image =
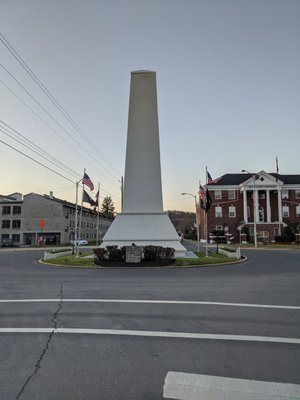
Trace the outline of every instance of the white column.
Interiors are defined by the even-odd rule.
[[[254,213],[255,222],[259,222],[259,218],[258,201],[258,191],[256,188],[254,191],[254,202],[255,206]]]
[[[247,204],[247,192],[245,188],[244,187],[243,196],[243,206],[244,218],[244,222],[247,223],[248,223],[248,219]]]
[[[268,188],[266,191],[266,198],[267,214],[267,222],[270,223],[271,221],[271,213],[270,196],[270,191]]]
[[[281,189],[279,188],[277,189],[278,193],[278,217],[279,223],[282,223],[283,222],[282,215],[282,198]]]

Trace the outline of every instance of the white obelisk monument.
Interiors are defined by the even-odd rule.
[[[129,246],[133,243],[138,246],[152,245],[175,248],[175,257],[184,257],[186,249],[181,245],[179,237],[167,214],[163,210],[159,138],[156,81],[156,73],[151,71],[136,71],[131,73],[131,79],[126,156],[123,204],[123,212],[117,215],[104,237],[101,247],[105,247],[109,245]]]

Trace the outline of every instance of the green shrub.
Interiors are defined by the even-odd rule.
[[[108,258],[108,253],[106,249],[104,248],[95,248],[97,249],[93,249],[93,251],[98,260],[107,260]]]
[[[144,249],[144,260],[149,262],[164,263],[169,263],[174,257],[175,250],[173,248],[158,246],[145,246]]]
[[[117,262],[124,261],[124,254],[122,250],[122,249],[117,248],[117,246],[108,246],[107,248],[108,250],[108,247],[113,247],[115,248],[111,248],[109,252],[109,260],[113,262]]]

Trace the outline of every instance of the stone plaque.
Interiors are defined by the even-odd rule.
[[[142,259],[142,253],[143,247],[141,246],[127,246],[126,249],[126,258],[125,262],[128,263],[140,263]]]

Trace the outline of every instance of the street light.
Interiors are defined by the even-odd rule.
[[[196,195],[194,195],[190,193],[184,193],[186,192],[180,194],[184,195],[188,195],[193,197],[195,202],[196,219],[197,231],[197,249],[198,253],[200,251],[199,236],[199,223],[198,219],[197,204],[197,199]]]
[[[257,234],[256,217],[256,210],[255,193],[255,182],[257,178],[257,175],[255,174],[252,175],[253,191],[253,207],[254,225],[254,244],[256,248],[257,246]],[[248,171],[244,169],[240,172],[245,172],[250,175],[252,174]]]

